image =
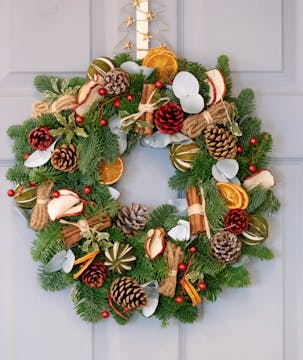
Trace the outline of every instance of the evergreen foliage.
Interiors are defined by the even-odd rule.
[[[84,213],[66,219],[74,223],[95,216],[100,216],[106,212],[112,219],[112,226],[101,231],[109,235],[108,246],[117,242],[130,245],[136,259],[134,267],[123,274],[142,284],[156,279],[160,283],[172,273],[165,255],[152,260],[145,256],[145,242],[148,230],[161,226],[167,232],[177,225],[178,220],[188,218],[178,214],[177,209],[173,206],[164,204],[151,211],[150,218],[144,229],[133,236],[126,236],[122,230],[116,226],[116,218],[120,205],[118,201],[113,199],[107,185],[100,183],[99,167],[101,161],[111,163],[121,156],[117,134],[113,134],[109,126],[101,126],[100,119],[105,118],[109,124],[115,118],[137,113],[141,101],[142,89],[145,83],[155,83],[159,72],[155,71],[146,79],[142,72],[130,75],[130,86],[126,93],[118,96],[106,96],[99,102],[94,103],[85,114],[82,123],[78,124],[72,110],[65,110],[57,114],[46,113],[36,118],[29,118],[20,125],[12,125],[6,133],[12,140],[16,163],[7,172],[6,177],[17,185],[34,182],[37,186],[49,180],[55,181],[52,191],[68,187],[78,194],[85,205]],[[109,299],[111,282],[122,274],[108,270],[105,282],[100,288],[90,288],[81,281],[81,276],[74,280],[73,275],[81,269],[81,264],[77,264],[68,275],[62,270],[50,273],[46,271],[45,265],[60,251],[65,249],[65,242],[61,230],[66,226],[55,220],[38,232],[32,244],[31,253],[34,260],[39,262],[38,276],[42,289],[49,291],[57,291],[73,285],[72,296],[76,311],[83,320],[94,323],[100,321],[102,311],[107,310],[119,324],[125,325],[132,315],[116,304],[112,305]],[[258,171],[267,166],[270,160],[269,154],[272,149],[272,138],[269,133],[262,131],[262,121],[254,115],[254,92],[250,89],[243,89],[237,97],[232,96],[232,81],[229,60],[225,54],[217,58],[217,69],[223,74],[226,85],[225,100],[233,103],[235,110],[235,119],[242,133],[236,145],[243,147],[243,152],[235,157],[239,164],[239,171],[237,175],[241,182],[249,175],[248,164],[255,164]],[[210,301],[215,301],[225,287],[247,287],[250,283],[249,273],[244,265],[233,264],[229,265],[219,262],[211,257],[210,247],[211,243],[205,233],[192,237],[189,242],[175,241],[166,234],[166,240],[180,246],[184,253],[184,262],[190,265],[186,273],[195,289],[202,278],[207,287],[200,295]],[[193,159],[190,169],[184,172],[177,170],[169,180],[169,187],[183,193],[192,185],[198,190],[203,188],[206,207],[206,213],[212,236],[224,228],[224,218],[229,208],[220,195],[215,181],[212,176],[212,168],[217,162],[208,154],[203,132],[194,142],[199,145],[199,151]],[[48,127],[58,139],[57,146],[71,142],[77,148],[78,168],[67,174],[54,168],[49,161],[41,166],[30,168],[24,166],[25,154],[32,154],[34,151],[29,142],[29,132],[38,127]],[[170,318],[174,317],[182,323],[191,323],[197,319],[199,307],[194,306],[182,287],[180,281],[185,272],[178,271],[175,294],[184,296],[184,304],[177,304],[174,297],[168,297],[160,294],[159,303],[154,316],[161,321],[162,326],[168,326]],[[37,90],[41,92],[43,100],[51,103],[63,94],[76,94],[87,79],[75,77],[70,80],[41,75],[36,77],[34,84]],[[246,213],[262,215],[274,213],[279,209],[280,203],[272,190],[257,186],[248,192],[249,202]],[[207,81],[207,71],[202,64],[178,58],[178,71],[187,71],[193,74],[199,82],[200,92],[207,104],[209,98],[209,86]],[[241,254],[267,261],[273,258],[273,252],[262,244],[253,246],[243,243]],[[131,129],[127,134],[127,148],[123,156],[127,156],[143,137]],[[180,105],[170,85],[157,90],[154,95],[155,100],[166,97]],[[82,234],[84,238],[73,246],[72,251],[77,259],[88,255],[83,246],[86,237]],[[112,61],[117,68],[123,63],[132,59],[128,54],[119,54]],[[105,263],[105,254],[102,250],[95,258]],[[117,97],[120,102],[119,110],[115,107],[113,101]],[[254,137],[258,140],[256,146],[251,145],[249,140]],[[194,245],[198,251],[193,255],[189,250]],[[91,192],[85,193],[83,188],[90,186]],[[126,94],[133,94],[133,101],[127,98]],[[121,317],[118,312],[124,313]]]

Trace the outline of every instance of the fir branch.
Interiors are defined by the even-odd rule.
[[[273,143],[272,137],[269,133],[265,132],[261,132],[257,139],[257,147],[256,145],[255,150],[253,153],[253,159],[252,159],[254,163],[257,167],[257,169],[261,169],[267,166],[270,160],[269,156],[268,158],[268,153],[271,152]]]
[[[125,241],[125,236],[122,230],[116,226],[111,226],[111,227],[105,230],[105,231],[109,233],[110,237],[110,241],[113,243],[116,242],[121,242]]]
[[[161,322],[162,327],[166,327],[169,323],[169,319],[174,316],[174,314],[178,309],[178,305],[176,303],[174,298],[172,298],[160,295],[159,299],[159,303],[155,313],[154,316],[160,320]]]
[[[189,173],[190,175],[190,179],[189,184],[192,186],[199,186],[199,184],[204,182],[208,179],[211,172],[212,166],[217,162],[212,158],[210,157],[207,151],[205,151],[201,150],[195,157],[192,163],[192,167]]]
[[[217,60],[217,68],[222,74],[224,78],[226,87],[226,94],[224,98],[228,101],[230,101],[232,97],[232,80],[229,62],[229,58],[225,55],[220,55]]]
[[[50,261],[52,257],[60,251],[65,249],[65,244],[62,237],[60,233],[61,224],[58,222],[54,223],[51,223],[47,226],[41,231],[37,233],[37,237],[32,244],[31,253],[33,260],[38,261],[45,265]]]
[[[100,136],[102,137],[103,141],[104,148],[103,155],[103,160],[106,162],[112,162],[119,156],[120,152],[119,148],[118,137],[114,134],[113,134],[108,126],[104,126],[106,127],[101,127],[100,132]]]
[[[216,276],[220,279],[221,283],[229,287],[235,287],[239,288],[246,287],[251,284],[250,283],[249,273],[247,269],[243,266],[236,267],[228,266],[219,274]]]
[[[176,209],[173,205],[164,204],[153,210],[153,211],[150,216],[150,219],[146,226],[147,229],[152,228],[154,228],[158,226],[162,226],[166,231],[168,231],[174,226],[175,226],[178,220],[176,214]]]
[[[19,163],[17,163],[7,170],[6,174],[6,178],[16,184],[28,184],[29,182],[29,175],[30,171],[29,168],[25,168],[23,163],[17,162]]]
[[[243,89],[238,96],[235,101],[235,103],[240,124],[244,121],[249,117],[251,117],[254,110],[254,106],[255,106],[254,102],[255,98],[253,90],[248,88],[249,89]]]
[[[281,205],[279,200],[275,195],[272,190],[268,189],[267,192],[267,199],[256,209],[255,209],[254,213],[262,213],[271,214],[275,213],[279,210],[280,206]]]
[[[53,180],[54,181],[60,177],[62,177],[62,173],[59,171],[50,166],[44,165],[42,166],[31,169],[29,176],[29,180],[39,185],[49,180]]]
[[[42,92],[47,91],[45,90],[52,91],[53,90],[52,81],[53,78],[54,80],[54,77],[52,77],[44,75],[39,75],[35,77],[34,81],[34,85],[38,91],[42,93]]]
[[[259,258],[262,261],[267,260],[271,260],[274,258],[274,254],[271,249],[263,245],[257,245],[253,246],[244,244],[243,243],[241,251],[242,255],[246,255]]]
[[[86,79],[81,77],[74,77],[69,80],[69,86],[73,88],[78,87],[80,87],[84,85],[86,81]]]
[[[199,310],[198,306],[193,306],[192,303],[186,302],[185,302],[181,305],[183,306],[178,307],[174,313],[174,317],[178,320],[183,323],[193,323],[198,317]]]
[[[181,191],[185,191],[190,185],[189,186],[190,179],[190,175],[191,175],[190,171],[185,172],[179,171],[181,170],[176,170],[174,175],[169,179],[169,187],[174,190]]]
[[[222,291],[222,285],[219,278],[205,274],[204,280],[207,285],[206,291],[205,289],[203,293],[203,294],[207,300],[212,301],[210,302],[215,302]]]
[[[249,213],[253,213],[257,209],[267,200],[268,196],[268,190],[261,186],[257,186],[250,191],[249,192],[249,205],[247,209],[248,214]]]
[[[108,304],[107,297],[109,286],[108,281],[101,287],[99,288],[91,288],[79,281],[73,290],[73,294],[72,298],[77,314],[81,316],[82,319],[88,322],[95,323],[100,321],[101,316],[101,312],[106,308],[108,308]]]
[[[191,267],[191,271],[198,271],[202,273],[207,275],[214,276],[219,273],[223,270],[225,266],[214,260],[211,257],[207,255],[198,253],[195,256],[193,263]]]
[[[137,144],[140,138],[140,135],[132,131],[129,131],[127,134],[127,147],[124,153],[123,154],[124,156],[128,155]]]
[[[44,266],[40,266],[38,269],[38,277],[41,288],[46,291],[59,291],[65,288],[66,286],[71,285],[74,281],[72,276],[62,271],[63,270],[50,273],[45,271]]]

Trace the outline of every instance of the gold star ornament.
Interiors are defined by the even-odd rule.
[[[136,8],[139,7],[140,7],[141,3],[141,0],[132,0],[131,2],[132,6]]]
[[[151,10],[147,12],[146,15],[146,20],[151,21],[155,19],[157,14],[153,11]]]
[[[124,42],[124,49],[130,50],[131,48],[132,50],[133,44],[131,40],[128,40]]]
[[[146,41],[150,42],[152,38],[152,35],[148,32],[144,34],[143,35],[143,40]]]
[[[125,19],[124,23],[125,23],[127,27],[129,27],[135,24],[136,21],[133,17],[129,16]]]

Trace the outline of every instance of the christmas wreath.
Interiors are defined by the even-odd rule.
[[[163,46],[149,51],[143,60],[134,62],[128,54],[120,54],[112,59],[101,57],[92,61],[88,69],[86,78],[65,79],[41,75],[35,78],[35,86],[42,94],[42,100],[34,102],[31,117],[19,125],[10,126],[7,133],[13,141],[16,163],[7,171],[7,178],[15,184],[15,188],[8,191],[36,234],[31,253],[34,260],[38,262],[39,281],[43,290],[56,291],[72,286],[72,299],[77,313],[86,321],[94,323],[111,316],[120,324],[126,324],[137,309],[145,317],[156,316],[165,326],[172,316],[183,322],[190,323],[197,319],[202,298],[214,302],[224,287],[245,287],[250,284],[249,273],[245,265],[251,256],[266,260],[272,259],[273,252],[263,244],[268,237],[268,223],[264,216],[278,210],[279,202],[273,193],[274,177],[266,167],[270,160],[268,154],[272,147],[272,136],[261,129],[261,120],[253,115],[255,95],[251,89],[243,89],[237,97],[232,96],[232,82],[228,57],[223,55],[219,57],[215,68],[207,70],[199,63],[177,58],[174,53]],[[151,210],[140,204],[122,205],[118,202],[119,193],[113,185],[123,176],[123,159],[137,143],[153,147],[167,147],[176,172],[169,180],[169,186],[185,196]]]

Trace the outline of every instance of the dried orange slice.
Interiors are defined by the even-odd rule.
[[[249,201],[249,198],[247,192],[239,185],[233,183],[229,183],[219,182],[217,184],[218,190],[220,194],[225,201],[228,208],[231,209],[246,209],[248,205]]]
[[[107,163],[103,161],[100,162],[99,170],[100,178],[100,182],[104,184],[109,185],[116,183],[121,177],[123,173],[124,167],[122,159],[119,156],[115,161],[111,163]]]
[[[170,51],[163,47],[161,47],[152,50],[147,54],[143,61],[144,66],[152,67],[157,69],[159,74],[158,79],[165,81],[170,75],[174,75],[177,73],[178,67],[177,61],[175,55]]]

